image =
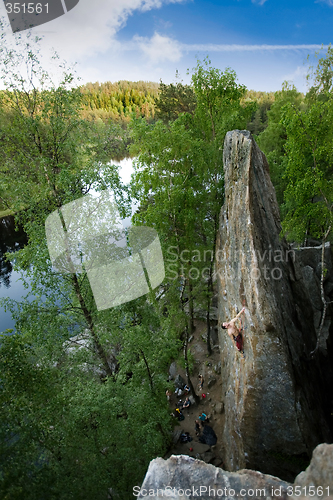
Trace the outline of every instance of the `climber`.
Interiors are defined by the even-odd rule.
[[[222,329],[227,329],[228,334],[233,341],[238,351],[242,354],[243,358],[245,358],[245,356],[243,348],[243,333],[241,330],[237,330],[235,323],[243,312],[245,311],[245,307],[243,307],[243,308],[237,315],[237,316],[228,322],[224,322],[222,325]]]

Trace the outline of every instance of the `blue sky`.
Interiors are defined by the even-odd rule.
[[[84,81],[148,80],[169,82],[174,81],[176,69],[186,83],[191,79],[186,70],[195,67],[197,58],[202,59],[209,54],[213,66],[220,68],[230,67],[236,71],[239,81],[250,89],[270,91],[280,90],[283,80],[293,81],[299,90],[306,91],[305,75],[308,67],[303,63],[309,53],[312,57],[319,46],[330,44],[333,24],[333,0],[276,1],[272,0],[226,0],[222,1],[182,0],[80,0],[79,4],[65,15],[32,31],[43,37],[43,45],[46,52],[52,46],[69,62],[77,61],[77,71]]]

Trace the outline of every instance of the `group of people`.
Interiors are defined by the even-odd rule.
[[[182,411],[189,408],[191,406],[191,402],[188,395],[186,397],[183,403],[182,400],[179,400],[174,411],[171,415],[178,418],[179,421],[184,420],[184,416]],[[185,384],[183,388],[184,389],[177,388],[174,393],[178,396],[180,396],[184,394],[189,394],[190,390],[189,386]],[[171,397],[172,396],[172,392],[168,389],[167,388],[166,393],[166,395],[169,402]]]
[[[179,402],[173,414],[174,415],[178,417],[178,420],[182,420],[185,418],[182,412],[182,410],[189,409],[190,405],[191,407],[191,402],[188,396],[187,396],[184,402],[180,401]]]
[[[201,431],[200,424],[201,422],[201,426],[204,427],[205,423],[209,423],[209,417],[203,412],[199,415],[198,420],[195,420],[195,432],[197,436],[199,436]]]
[[[215,432],[210,426],[206,425],[209,421],[209,418],[203,411],[199,416],[197,420],[195,420],[195,433],[200,442],[212,445],[216,443],[217,439]],[[222,322],[222,328],[227,330],[229,336],[233,342],[236,348],[241,354],[244,359],[245,357],[243,346],[243,327],[237,329],[236,322],[245,311],[245,307],[243,307],[241,311],[235,317],[228,322]],[[172,415],[178,418],[179,421],[184,420],[184,416],[182,410],[187,409],[192,405],[188,395],[190,392],[190,387],[185,384],[183,388],[176,387],[175,394],[179,397],[186,393],[186,397],[184,402],[180,401]],[[202,374],[199,375],[198,390],[203,391],[204,382],[204,378]],[[182,434],[183,437],[182,442],[192,441],[192,439],[188,432]],[[167,399],[170,400],[172,393],[169,389],[166,392]]]
[[[217,437],[212,427],[208,425],[209,421],[209,417],[204,413],[202,412],[199,416],[197,420],[195,420],[195,433],[201,443],[211,445],[209,446],[215,445],[217,441]],[[181,438],[181,442],[185,442],[192,441],[192,438],[188,432],[182,433]],[[193,451],[193,447],[189,450]]]

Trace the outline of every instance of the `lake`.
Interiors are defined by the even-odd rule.
[[[0,298],[8,297],[18,301],[29,292],[25,289],[21,280],[21,274],[14,271],[10,263],[5,259],[4,255],[7,251],[12,253],[23,247],[27,242],[26,236],[22,229],[16,230],[15,226],[14,217],[8,216],[0,219]],[[134,161],[130,158],[126,158],[120,162],[114,161],[110,162],[120,166],[119,172],[124,184],[129,183],[131,174],[133,171],[132,162]],[[10,312],[5,312],[3,307],[0,306],[0,332],[11,328],[15,329],[15,324],[11,316]],[[134,204],[132,208],[132,214],[135,210],[136,206]],[[129,217],[125,224],[130,225]]]
[[[13,253],[23,247],[27,242],[26,236],[23,230],[15,228],[14,217],[8,216],[0,219],[0,297],[9,297],[16,300],[20,300],[22,296],[26,295],[27,291],[20,280],[21,275],[13,270],[10,262],[5,259],[5,253],[9,252]],[[15,326],[10,313],[5,311],[1,306],[0,308],[0,332],[10,328],[14,328]]]

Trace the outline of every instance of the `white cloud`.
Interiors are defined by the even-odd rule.
[[[178,41],[172,39],[166,36],[161,35],[158,33],[156,31],[151,39],[144,37],[134,36],[133,41],[138,45],[142,52],[148,57],[151,62],[155,63],[159,63],[165,61],[177,62],[181,59],[182,55],[181,46]]]
[[[315,3],[326,3],[328,6],[333,7],[333,0],[316,0]]]
[[[80,0],[77,6],[66,14],[42,26],[33,29],[32,33],[43,37],[43,47],[54,47],[61,57],[70,60],[80,60],[100,52],[105,52],[110,49],[117,52],[121,46],[115,39],[116,34],[136,10],[147,11],[169,3],[180,3],[185,0],[84,0]],[[0,7],[0,14],[6,16],[5,7],[2,1]]]
[[[304,66],[297,66],[296,70],[291,73],[284,76],[284,80],[291,81],[295,81],[293,80],[300,77],[304,77],[307,75],[309,68]]]
[[[295,51],[302,50],[318,50],[322,48],[327,48],[327,45],[312,44],[304,45],[270,45],[266,44],[258,45],[242,45],[232,44],[228,45],[224,44],[191,44],[193,45],[185,44],[179,44],[179,47],[185,51],[191,51],[214,52],[232,52],[255,51],[268,51],[291,50]]]
[[[253,3],[260,5],[260,6],[264,4],[267,0],[252,0],[252,4]]]

